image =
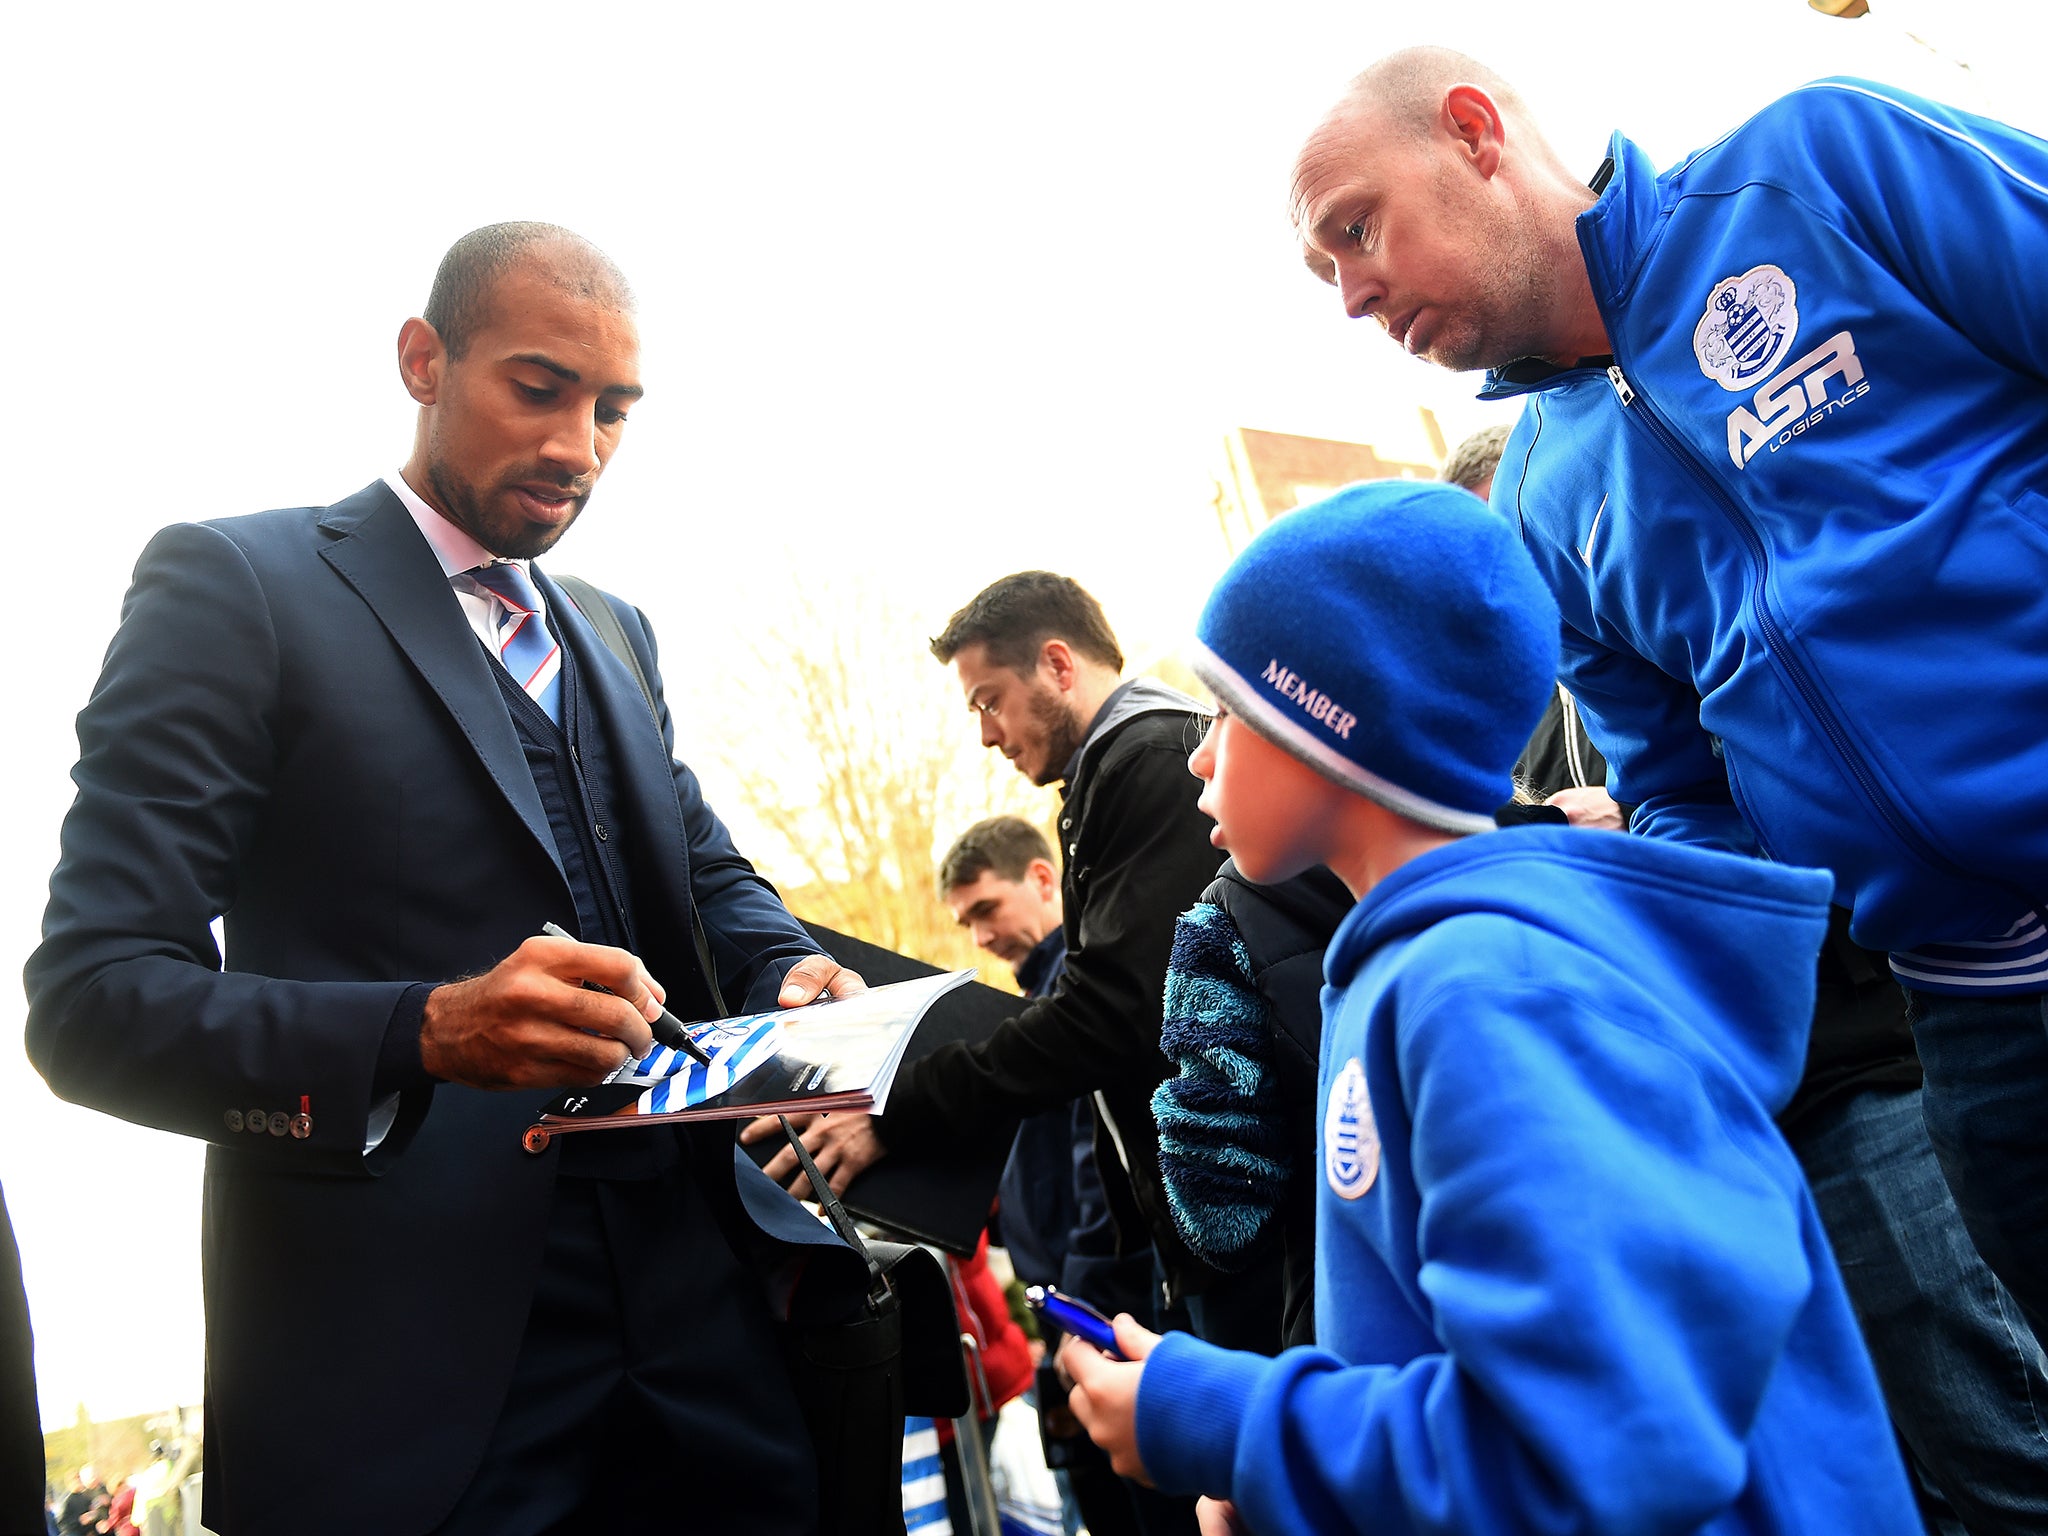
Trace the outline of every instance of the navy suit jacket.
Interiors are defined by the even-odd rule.
[[[98,685],[78,721],[81,755],[40,947],[27,966],[30,1055],[60,1096],[209,1143],[202,1236],[208,1320],[206,1520],[217,1530],[400,1531],[431,1528],[467,1483],[503,1400],[540,1260],[560,1150],[527,1155],[519,1136],[547,1095],[435,1086],[406,1092],[390,1132],[366,1155],[378,1050],[406,988],[483,971],[574,906],[493,668],[406,508],[380,482],[336,505],[166,528],[143,553]],[[743,857],[675,754],[666,701],[655,722],[634,680],[562,592],[540,578],[602,723],[616,775],[613,836],[630,837],[633,913],[642,956],[684,1019],[712,1011],[692,939],[692,908],[701,916],[726,998],[768,1008],[789,963],[816,947]],[[857,1259],[734,1149],[731,1126],[687,1132],[694,1166],[741,1255],[765,1272],[810,1257],[828,1274]],[[613,606],[661,700],[653,639],[637,609]],[[311,1134],[273,1133],[304,1109]],[[208,925],[224,917],[225,969]]]

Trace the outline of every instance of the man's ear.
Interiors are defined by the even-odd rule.
[[[1053,638],[1046,641],[1042,647],[1039,658],[1039,667],[1048,672],[1055,686],[1062,692],[1070,692],[1078,675],[1078,666],[1072,650],[1064,640]]]
[[[1030,861],[1025,872],[1027,881],[1043,901],[1049,901],[1058,890],[1059,880],[1057,869],[1047,860],[1040,858]]]
[[[446,364],[446,350],[435,328],[422,318],[414,317],[403,323],[398,341],[398,360],[401,377],[407,391],[418,404],[425,406],[436,404]]]
[[[1504,116],[1492,98],[1480,86],[1456,83],[1446,93],[1440,115],[1440,127],[1448,131],[1461,156],[1484,178],[1491,179],[1498,169],[1506,136]]]

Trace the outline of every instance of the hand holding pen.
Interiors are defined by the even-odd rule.
[[[1113,1321],[1084,1301],[1060,1292],[1055,1285],[1035,1286],[1026,1287],[1024,1294],[1027,1307],[1047,1318],[1063,1332],[1081,1339],[1116,1361],[1128,1359],[1117,1343]]]
[[[433,988],[427,996],[420,1031],[421,1065],[434,1078],[489,1089],[584,1087],[596,1084],[628,1062],[645,1058],[655,1039],[652,1023],[665,1015],[663,990],[634,955],[613,947],[580,943],[562,934],[536,935],[484,974]]]
[[[658,1008],[656,1012],[647,1018],[654,1041],[689,1056],[701,1064],[710,1066],[712,1059],[708,1053],[689,1033],[687,1027],[659,1002],[665,995],[656,987]],[[575,942],[573,936],[551,921],[542,924],[545,935]],[[590,990],[603,992],[611,990],[594,980],[585,979],[582,984]],[[649,986],[656,986],[649,978]]]
[[[1060,1346],[1058,1361],[1073,1382],[1066,1403],[1097,1446],[1108,1455],[1113,1469],[1121,1476],[1151,1484],[1137,1444],[1135,1413],[1144,1363],[1161,1338],[1123,1313],[1110,1326],[1111,1354],[1075,1333]],[[1221,1513],[1213,1510],[1206,1530],[1229,1529],[1214,1517]],[[1104,1320],[1095,1312],[1087,1331]]]

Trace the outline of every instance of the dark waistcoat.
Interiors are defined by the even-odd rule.
[[[522,746],[576,909],[559,924],[585,941],[636,951],[626,837],[613,821],[614,781],[606,734],[594,715],[572,648],[562,646],[560,726],[498,666],[494,673]],[[645,1179],[659,1174],[679,1161],[679,1139],[661,1129],[596,1132],[561,1139],[562,1176]]]

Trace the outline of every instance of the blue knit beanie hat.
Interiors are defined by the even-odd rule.
[[[1468,491],[1445,483],[1378,480],[1357,485],[1281,517],[1258,535],[1225,572],[1205,604],[1189,663],[1223,703],[1259,733],[1328,778],[1414,821],[1458,834],[1490,830],[1495,809],[1512,796],[1512,769],[1547,704],[1559,664],[1559,615],[1554,601],[1510,526]]]

